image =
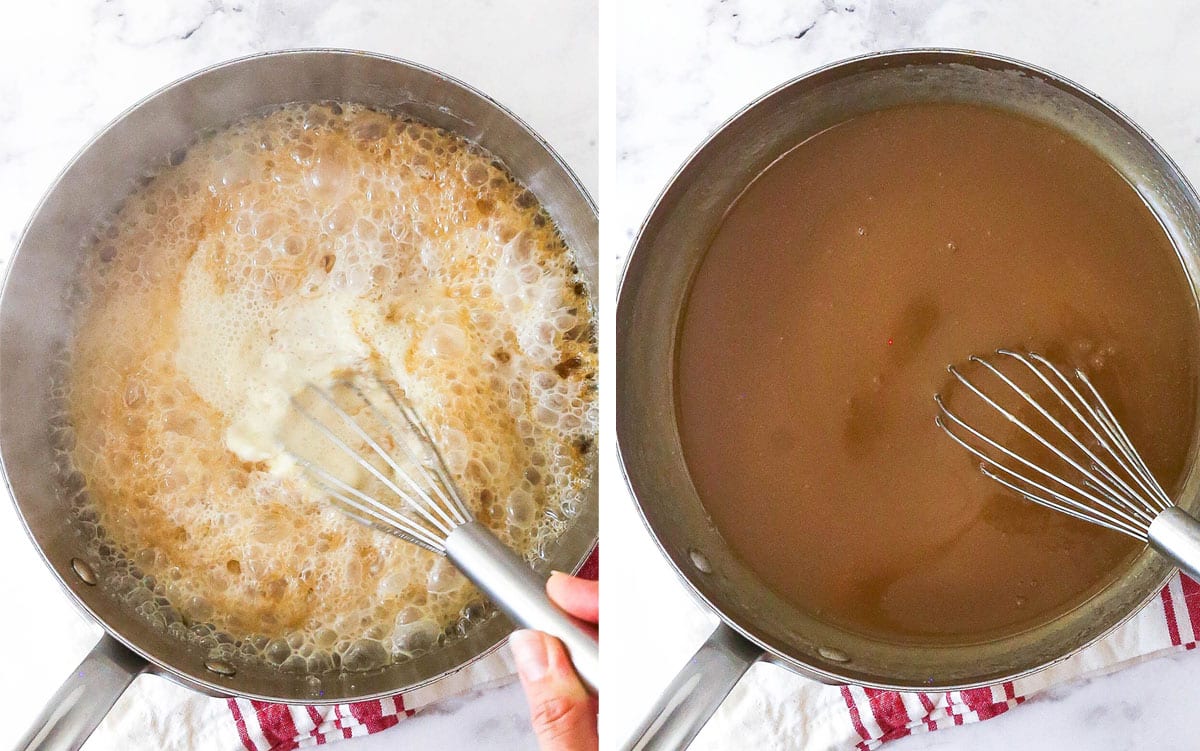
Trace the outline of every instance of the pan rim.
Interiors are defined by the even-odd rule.
[[[12,287],[16,258],[26,249],[29,232],[75,166],[100,141],[128,117],[161,96],[212,73],[266,58],[286,58],[296,56],[322,56],[367,58],[405,68],[458,89],[504,116],[543,153],[577,193],[592,220],[598,222],[598,204],[577,174],[555,149],[521,117],[493,97],[468,83],[427,65],[396,56],[353,48],[314,46],[263,51],[219,61],[191,72],[155,89],[124,109],[101,128],[76,151],[52,180],[32,210],[17,239],[0,287],[0,315],[9,308],[5,305]],[[231,686],[216,682],[221,676],[210,679],[195,672],[183,670],[153,655],[110,624],[72,590],[59,568],[50,560],[44,547],[38,540],[17,498],[10,475],[10,449],[0,441],[0,475],[25,534],[48,570],[52,573],[60,588],[83,615],[104,629],[104,636],[113,638],[146,662],[148,671],[209,695],[221,697],[236,696],[269,702],[300,703],[320,706],[374,700],[415,690],[457,673],[499,650],[505,642],[505,636],[468,659],[414,683],[360,694],[333,697],[305,695],[278,695],[261,692],[231,690]],[[572,566],[572,574],[584,566],[599,542],[597,523],[585,551]],[[598,473],[594,473],[589,492],[598,496]],[[577,518],[596,516],[596,509],[589,509]],[[6,396],[0,388],[0,413]]]
[[[1194,187],[1170,155],[1151,136],[1121,110],[1091,90],[1047,68],[1004,55],[967,48],[924,46],[880,50],[837,60],[799,74],[754,97],[709,132],[673,172],[647,210],[623,262],[617,281],[616,320],[619,334],[624,296],[630,279],[630,271],[650,227],[684,175],[714,141],[754,109],[792,87],[842,69],[873,63],[902,65],[921,57],[924,64],[971,64],[984,61],[1034,75],[1048,81],[1095,108],[1142,141],[1170,169],[1188,195],[1200,202]],[[953,691],[979,688],[1015,680],[1039,672],[1068,659],[1111,634],[1143,610],[1180,570],[1170,565],[1153,589],[1125,614],[1064,654],[1031,667],[963,682],[912,681],[886,682],[820,667],[787,654],[752,624],[738,622],[728,611],[703,592],[674,557],[652,525],[636,489],[636,481],[623,443],[620,419],[616,431],[618,464],[626,489],[644,529],[693,600],[720,619],[718,623],[735,631],[762,652],[760,659],[829,685],[853,684],[881,690]],[[618,356],[616,368],[622,367]]]

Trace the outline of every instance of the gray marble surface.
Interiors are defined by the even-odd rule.
[[[765,91],[808,70],[846,57],[899,47],[936,46],[978,49],[1012,56],[1057,71],[1109,99],[1149,131],[1196,182],[1200,174],[1200,5],[1182,0],[1156,2],[1007,0],[837,0],[621,0],[614,11],[617,33],[615,194],[604,205],[615,276],[641,221],[675,169],[709,132]],[[1107,676],[1063,685],[994,720],[905,739],[884,746],[897,751],[948,749],[1047,751],[1061,749],[1187,749],[1200,747],[1191,721],[1200,695],[1200,656],[1190,651]],[[611,480],[620,475],[614,458],[608,460],[602,537],[606,540],[604,658],[609,669],[602,725],[608,746],[627,736],[645,706],[663,688],[712,627],[713,619],[693,603],[645,533],[625,489]],[[822,718],[807,715],[805,703],[764,702],[761,697],[803,693],[806,681],[771,665],[754,666],[694,746],[716,749],[749,745],[784,748],[848,748],[804,744],[805,732]],[[746,732],[755,722],[767,728]]]
[[[435,0],[342,0],[338,2],[261,0],[40,0],[4,4],[0,43],[0,267],[5,264],[24,223],[55,175],[98,129],[149,92],[199,68],[244,54],[301,46],[327,46],[365,49],[415,60],[467,81],[515,111],[558,150],[594,194],[598,181],[597,3],[550,0],[439,2]],[[9,648],[0,670],[0,701],[8,716],[0,726],[0,748],[11,747],[32,717],[99,635],[99,628],[84,621],[67,601],[28,543],[6,498],[0,500],[0,596],[11,614],[0,622],[0,638]],[[237,749],[225,704],[201,699],[156,677],[141,678],[85,749]],[[345,748],[528,749],[534,745],[520,688],[510,685],[441,704],[374,738],[346,741]],[[172,716],[137,705],[170,706],[173,700],[181,710]]]

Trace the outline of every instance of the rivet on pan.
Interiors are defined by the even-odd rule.
[[[98,581],[95,573],[92,567],[84,560],[77,558],[72,558],[70,562],[72,568],[81,581],[88,585],[94,586]]]
[[[237,673],[236,668],[231,664],[227,662],[219,660],[208,660],[204,663],[207,670],[225,677],[232,677]]]
[[[820,656],[832,662],[845,663],[850,661],[850,657],[840,650],[829,647],[819,647],[817,651]]]
[[[694,566],[701,572],[707,574],[712,572],[712,567],[706,556],[694,548],[689,551],[689,556]]]

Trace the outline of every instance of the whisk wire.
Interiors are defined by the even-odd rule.
[[[1064,384],[1073,398],[1069,397],[1036,366],[1020,353],[1002,349],[997,354],[1009,356],[1022,364],[1052,392],[1096,441],[1098,446],[1119,462],[1120,458],[1092,422],[1097,418],[1087,402],[1059,370],[1043,358],[1038,361],[1054,374],[1060,383]],[[1025,401],[1032,406],[1052,424],[1090,460],[1092,469],[1102,475],[1126,493],[1135,494],[1135,490],[1114,470],[1063,424],[1054,418],[1024,390],[1017,389]],[[1084,483],[1100,492],[1120,494],[1116,488],[1089,478]],[[1011,381],[998,372],[995,367],[975,358],[1011,385]],[[1091,421],[1084,413],[1091,416]]]
[[[400,463],[352,416],[341,406],[331,393],[311,382],[303,388],[317,398],[349,429],[350,433],[381,460],[387,472],[363,455],[314,414],[300,399],[294,396],[290,399],[293,409],[327,441],[373,477],[388,491],[401,501],[400,506],[383,502],[292,451],[287,452],[342,508],[360,521],[376,525],[434,552],[444,552],[444,539],[457,527],[471,520],[470,513],[449,476],[444,459],[431,438],[429,431],[412,408],[381,380],[376,381],[400,412],[403,420],[432,458],[419,456],[411,447],[413,436],[407,436],[379,410],[358,383],[346,379],[333,385],[350,388],[411,464],[411,471]]]
[[[354,461],[354,463],[366,470],[385,486],[389,490],[396,494],[437,530],[445,534],[449,530],[442,530],[433,516],[426,511],[421,503],[399,487],[370,462],[363,457],[340,437],[313,415],[293,397],[292,402],[294,408],[303,416],[328,440]],[[314,385],[309,384],[307,388],[311,389],[318,397],[327,402],[332,412],[345,422],[347,426],[376,451],[381,451],[371,438],[365,434],[353,419],[338,406],[332,397]],[[349,488],[350,486],[321,469],[326,477],[337,479],[339,486]],[[371,504],[393,509],[372,499]],[[355,493],[355,497],[370,498],[364,494]]]
[[[397,385],[378,374],[347,374],[327,390],[309,382],[291,400],[291,407],[325,439],[314,446],[312,439],[290,430],[300,421],[286,419],[280,439],[284,451],[293,458],[334,507],[356,521],[399,537],[445,558],[521,626],[549,633],[562,641],[581,679],[590,690],[598,690],[599,660],[595,635],[555,604],[546,593],[544,576],[471,514],[430,431]],[[353,463],[337,462],[325,441],[350,458]]]
[[[444,545],[426,530],[393,509],[347,484],[318,466],[306,460],[297,458],[297,462],[324,491],[339,504],[339,511],[369,526],[380,528],[436,553],[444,553]]]
[[[454,506],[464,519],[471,517],[469,509],[459,492],[457,484],[453,482],[449,476],[448,466],[438,446],[426,424],[409,403],[399,398],[393,389],[388,389],[387,393],[419,436],[423,443],[432,453],[436,461],[432,467],[440,482],[439,487],[446,489]]]
[[[410,497],[398,492],[404,498],[428,521],[446,534],[461,522],[452,517],[442,506],[447,496],[436,483],[429,482],[429,475],[424,466],[424,458],[418,456],[410,449],[408,439],[396,431],[394,423],[385,418],[358,385],[343,380],[340,384],[353,390],[366,406],[378,424],[385,427],[394,444],[399,447],[405,456],[427,482],[423,484],[414,480],[410,473],[398,463],[352,418],[337,406],[333,405],[351,425],[353,429],[389,467],[394,474],[407,484],[423,504],[418,506]],[[385,384],[379,381],[378,385],[391,395]],[[389,483],[388,488],[396,491]],[[327,400],[332,398],[325,394]]]
[[[1086,480],[1101,493],[1120,496],[1121,492],[1099,477],[1011,412],[1000,407],[996,401],[984,394],[958,371],[951,366],[951,371],[955,377],[990,406],[999,412],[1009,421],[1083,475]],[[1084,454],[1098,470],[1101,466],[1106,471],[1111,472],[1104,463],[1058,420],[1053,416],[1025,390],[992,364],[973,355],[969,361],[979,364],[993,374],[1052,425]],[[1073,407],[1065,397],[1034,368],[1035,373],[1068,408]],[[1009,354],[1024,364],[1029,365],[1027,361],[1006,350],[998,350],[999,355]],[[1115,512],[1116,508],[1106,503],[1106,508]],[[1052,478],[1061,483],[1061,479],[1051,474]]]
[[[1053,428],[1036,428],[992,397],[952,364],[947,368],[959,384],[1062,463],[1049,468],[969,424],[949,408],[940,394],[934,396],[940,411],[934,422],[951,438],[981,462],[980,470],[986,477],[1038,504],[1143,541],[1147,540],[1149,527],[1159,514],[1173,505],[1094,386],[1081,371],[1075,370],[1076,383],[1042,355],[1000,349],[996,355],[1021,363],[1047,390],[1046,400],[1065,409],[1053,411],[993,362],[974,356],[968,359],[994,377]]]
[[[1120,427],[1106,404],[1083,372],[1077,368],[1074,375],[1089,391],[1090,399],[1084,396],[1061,370],[1041,355],[1031,352],[1027,357],[1039,363],[1053,374],[1062,385],[1066,387],[1091,421],[1079,412],[1072,400],[1065,397],[1023,354],[999,349],[999,353],[1015,358],[1037,375],[1068,407],[1081,423],[1138,488],[1132,487],[1128,481],[1105,463],[1097,461],[1098,467],[1122,487],[1134,503],[1144,508],[1149,513],[1143,515],[1149,523],[1161,509],[1146,501],[1143,494],[1148,494],[1152,500],[1165,499],[1169,501]],[[1087,451],[1087,447],[1080,444],[1082,450]]]
[[[938,395],[936,399],[944,414],[960,427],[991,448],[1034,472],[1098,505],[1134,525],[1137,521],[1117,506],[1099,495],[1082,490],[1072,485],[1040,465],[1013,451],[967,424],[947,408]],[[1012,423],[1062,456],[1060,452],[1018,418],[1003,408],[991,398],[985,395],[972,383],[951,366],[951,371],[964,385]],[[983,462],[990,464],[1019,480],[1041,490],[1043,485],[995,461],[993,457],[975,449],[952,432],[946,431],[957,441]],[[1091,511],[1086,505],[1073,501],[1072,506]],[[1085,473],[1079,465],[1064,457],[1071,464]],[[1103,495],[1104,489],[1089,486]],[[1058,492],[1055,497],[1063,497]],[[939,423],[945,429],[945,423]]]
[[[1025,499],[1044,507],[1056,510],[1075,518],[1101,526],[1130,536],[1140,540],[1143,536],[1136,527],[1120,521],[1099,515],[1083,503],[1026,478],[1019,478],[1034,488],[1043,492],[1066,505],[1058,505],[1028,491],[1028,489],[1009,481],[981,465],[980,470],[983,475],[1020,495]],[[1012,474],[1006,467],[999,468]]]
[[[1172,507],[1172,501],[1152,474],[1139,453],[1135,450],[1128,436],[1090,381],[1083,372],[1076,370],[1077,375],[1083,384],[1089,389],[1097,408],[1099,420],[1122,450],[1123,454],[1132,464],[1140,484],[1147,492],[1159,511]]]
[[[987,476],[1041,505],[1049,505],[1026,488],[1018,487],[988,470],[989,465],[1028,486],[1041,491],[1067,504],[1071,515],[1100,522],[1104,517],[1096,513],[1095,509],[1080,501],[1053,489],[999,462],[992,456],[975,447],[948,428],[939,415],[935,421],[951,438],[982,462],[980,469]],[[1098,495],[1076,488],[1048,470],[1013,451],[969,425],[946,407],[940,395],[934,397],[944,415],[969,434],[999,453],[1078,494],[1085,500],[1099,505],[1120,518],[1111,522],[1128,533],[1137,536],[1137,520]]]
[[[452,527],[470,520],[470,511],[459,494],[456,483],[450,478],[445,460],[427,427],[413,408],[397,394],[396,390],[381,380],[377,380],[380,386],[393,404],[400,412],[420,443],[433,458],[433,462],[429,462],[423,457],[419,457],[411,449],[408,441],[396,432],[393,422],[384,418],[375,405],[359,391],[371,412],[381,424],[386,426],[393,439],[425,480],[424,486],[432,489],[442,503],[432,505]],[[415,486],[419,486],[403,470],[398,470]]]
[[[412,479],[362,426],[338,404],[332,395],[310,383],[307,387],[324,401],[352,432],[379,456],[393,473],[409,485],[416,497],[401,488],[378,468],[334,434],[326,429],[324,433],[361,466],[367,470],[387,488],[399,497],[423,519],[443,535],[448,534],[453,527],[453,523],[423,487]],[[349,382],[343,381],[338,384],[351,388],[374,412],[374,407],[361,389]],[[396,436],[392,437],[407,451],[407,446]],[[381,421],[385,425],[392,426],[386,421]],[[382,420],[382,415],[376,418]]]

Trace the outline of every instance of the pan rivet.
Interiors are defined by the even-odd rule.
[[[820,656],[832,662],[845,663],[850,661],[850,657],[840,650],[828,647],[819,647],[817,651]]]
[[[93,586],[97,583],[97,578],[95,573],[91,566],[83,560],[78,558],[72,558],[70,562],[72,568],[81,581],[88,585]]]
[[[207,670],[222,676],[231,677],[237,673],[236,668],[231,664],[227,662],[218,660],[208,660],[204,663]]]
[[[689,554],[690,558],[694,566],[701,572],[707,574],[712,572],[712,568],[710,562],[704,554],[695,549],[690,549]]]

